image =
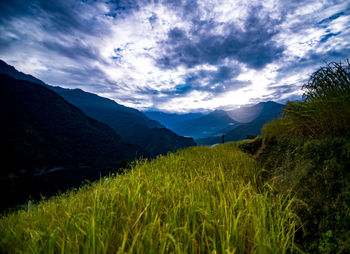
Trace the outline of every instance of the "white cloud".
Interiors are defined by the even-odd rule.
[[[186,111],[237,106],[266,98],[277,100],[284,100],[290,96],[300,93],[299,89],[302,81],[315,69],[324,64],[321,60],[331,61],[335,59],[326,52],[336,51],[341,57],[349,51],[350,17],[346,3],[340,1],[334,4],[324,1],[308,1],[308,4],[272,0],[266,1],[202,1],[192,10],[173,8],[166,4],[149,4],[128,12],[119,11],[117,16],[110,15],[113,6],[104,2],[86,3],[78,1],[68,1],[58,6],[67,11],[67,20],[71,19],[76,25],[66,29],[60,26],[65,20],[58,20],[55,13],[39,5],[39,12],[19,14],[0,23],[1,36],[4,42],[0,48],[0,57],[20,70],[34,75],[50,84],[73,88],[77,87],[111,98],[122,104],[140,109],[153,108],[170,111]],[[200,45],[202,34],[218,38],[237,35],[237,42],[242,41],[241,35],[251,36],[251,43],[257,43],[264,35],[267,43],[272,42],[283,49],[282,58],[274,57],[265,62],[259,70],[248,66],[249,61],[243,62],[228,55],[215,62],[204,61],[192,66],[181,64],[175,65],[171,68],[162,68],[156,60],[169,53],[161,42],[167,41],[169,30],[177,28],[185,33],[186,39],[198,46],[201,53],[210,56],[223,49],[213,47],[207,52],[208,48]],[[240,74],[224,77],[217,77],[216,84],[211,84],[212,75],[219,75],[219,70],[222,66],[239,68]],[[248,34],[250,29],[246,25],[249,18],[257,19],[250,24],[266,23],[261,28],[269,31],[257,31],[253,34]],[[207,73],[192,84],[185,84],[192,73]],[[178,87],[192,85],[191,89],[176,92]],[[339,16],[319,24],[328,17],[342,12]],[[202,29],[199,34],[195,34],[194,29]],[[71,10],[66,6],[75,6],[76,10]],[[237,82],[246,82],[241,86],[237,86]],[[252,6],[257,7],[252,14]],[[183,47],[189,51],[195,49]],[[244,55],[237,59],[246,59]],[[284,90],[278,90],[282,84]],[[185,52],[174,52],[180,54]]]

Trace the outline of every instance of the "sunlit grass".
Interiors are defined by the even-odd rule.
[[[15,253],[21,252],[28,253],[180,253],[288,253],[295,251],[294,240],[295,229],[298,221],[293,211],[294,199],[287,195],[274,195],[269,187],[260,188],[259,178],[260,170],[254,158],[239,151],[235,144],[225,144],[213,148],[205,147],[194,147],[147,162],[136,162],[131,171],[125,174],[101,179],[100,181],[32,206],[28,209],[4,216],[0,220],[0,252]]]

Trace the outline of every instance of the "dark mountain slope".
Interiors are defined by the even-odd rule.
[[[115,167],[123,160],[132,159],[136,153],[136,147],[122,141],[118,135],[108,126],[86,116],[81,110],[70,104],[57,94],[44,87],[37,84],[12,78],[6,75],[0,74],[1,86],[0,105],[3,122],[1,126],[1,133],[4,141],[2,145],[5,151],[7,170],[46,168],[60,166],[97,166],[101,168],[108,167]]]
[[[102,97],[95,94],[86,92],[80,89],[67,89],[59,87],[52,87],[33,77],[19,72],[13,67],[0,60],[0,72],[8,74],[19,79],[29,80],[43,85],[59,94],[69,102],[83,111],[87,115],[97,120],[105,123],[112,127],[117,134],[124,140],[140,146],[150,154],[154,156],[158,154],[163,154],[177,149],[195,145],[193,139],[187,138],[177,135],[169,130],[164,130],[164,127],[156,121],[148,119],[143,113],[135,109],[123,106],[112,100]]]
[[[162,154],[182,148],[195,145],[193,139],[180,136],[165,128],[156,121],[148,119],[144,114],[137,110],[123,106],[109,99],[78,89],[66,89],[58,87],[50,87],[71,103],[84,111],[87,115],[107,124],[113,128],[122,138],[128,142],[138,145],[154,156],[158,154]]]
[[[9,65],[5,62],[0,59],[0,73],[6,74],[14,78],[28,81],[40,84],[45,85],[45,83],[38,79],[30,75],[20,72],[13,67],[14,66]]]
[[[267,101],[269,102],[261,102],[256,105],[256,106],[260,107],[262,104],[262,108],[260,113],[255,120],[271,120],[280,117],[285,106],[285,105],[271,101]]]
[[[125,142],[107,125],[97,121],[87,116],[79,109],[69,103],[56,93],[39,84],[13,78],[4,74],[0,74],[0,107],[2,122],[0,129],[2,158],[0,176],[2,188],[10,182],[15,183],[16,179],[25,176],[25,181],[35,176],[46,175],[45,181],[36,184],[44,184],[48,182],[52,182],[59,185],[61,181],[70,186],[69,182],[73,180],[78,182],[84,179],[96,179],[101,172],[116,171],[125,161],[134,159],[137,154],[145,155],[141,148]],[[50,173],[61,170],[66,172],[66,177],[62,179],[48,177]],[[41,191],[40,186],[30,186],[29,189],[36,188]],[[27,193],[28,189],[21,191]],[[15,184],[14,188],[20,187]]]
[[[192,138],[188,138],[182,137],[178,135],[166,128],[149,128],[147,129],[141,126],[135,126],[139,131],[133,133],[129,132],[130,133],[125,133],[125,137],[129,142],[142,145],[146,150],[151,152],[152,155],[164,154],[169,151],[175,151],[180,148],[190,147],[196,145]]]
[[[59,94],[68,101],[90,115],[92,117],[98,120],[101,120],[96,118],[104,119],[104,122],[108,122],[115,129],[121,134],[130,130],[130,126],[135,125],[142,125],[149,128],[163,128],[163,126],[156,121],[148,119],[143,113],[135,109],[123,106],[119,104],[114,101],[97,95],[92,93],[86,92],[80,89],[64,89],[66,88],[47,86],[52,90]]]

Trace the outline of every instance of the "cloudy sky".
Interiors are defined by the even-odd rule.
[[[279,0],[256,1],[222,0],[169,0],[139,1],[135,0],[99,1],[80,0],[32,1],[8,0],[0,4],[0,58],[23,72],[31,74],[51,85],[57,85],[69,88],[79,88],[113,99],[122,104],[143,110],[150,109],[183,112],[220,108],[229,109],[242,105],[271,100],[283,102],[300,98],[302,84],[314,70],[331,61],[338,62],[350,57],[350,2],[342,0]]]

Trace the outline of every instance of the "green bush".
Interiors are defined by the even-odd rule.
[[[350,134],[350,64],[347,59],[346,63],[331,63],[326,66],[321,68],[312,74],[308,82],[303,85],[304,94],[303,95],[304,102],[288,102],[284,111],[284,119],[287,130],[290,134],[300,136],[319,137],[330,136],[340,136]]]
[[[289,102],[285,106],[283,117],[269,123],[263,127],[262,134],[264,138],[275,136],[279,137],[287,135],[292,136],[315,138],[329,136],[341,136],[350,134],[350,64],[348,60],[344,63],[331,63],[325,67],[321,68],[312,74],[308,82],[303,85],[303,101]]]
[[[263,143],[257,157],[265,170],[265,181],[269,182],[279,194],[290,191],[307,205],[299,208],[298,214],[304,223],[303,232],[299,231],[297,235],[297,242],[304,246],[303,250],[313,253],[346,253],[350,248],[350,148],[350,65],[348,60],[344,63],[331,63],[312,74],[308,82],[303,85],[303,101],[288,102],[281,118],[270,122],[263,127],[262,132]]]
[[[284,120],[287,130],[291,135],[313,137],[311,138],[330,136],[341,136],[350,134],[350,95],[343,95],[336,98],[315,99],[316,100],[301,102],[288,102],[284,111]]]
[[[350,140],[346,137],[328,137],[317,139],[303,139],[296,137],[286,136],[277,138],[265,138],[263,148],[258,156],[259,160],[265,170],[265,181],[272,185],[277,193],[285,193],[290,191],[306,205],[298,207],[298,214],[301,218],[304,225],[302,230],[297,236],[297,241],[304,249],[313,253],[345,253],[350,246],[350,234],[349,232],[350,224]]]
[[[333,62],[324,67],[322,67],[311,75],[308,82],[304,84],[302,89],[305,91],[303,95],[304,100],[307,102],[318,100],[327,100],[333,98],[339,98],[350,94],[350,63],[348,59],[343,63],[337,63]]]
[[[286,119],[284,118],[277,118],[279,119],[275,119],[265,124],[262,129],[262,135],[263,139],[268,139],[272,138],[281,137],[288,135],[290,135],[289,134],[286,128],[287,126]]]

